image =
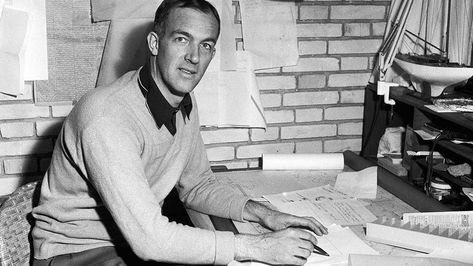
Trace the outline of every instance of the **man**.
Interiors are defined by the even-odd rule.
[[[165,0],[156,11],[155,28],[147,37],[150,54],[149,62],[137,71],[129,72],[110,85],[89,92],[78,102],[65,121],[55,146],[50,167],[45,175],[41,188],[40,204],[33,211],[36,222],[33,232],[35,265],[141,265],[146,261],[201,264],[227,264],[233,260],[253,260],[276,264],[303,264],[311,253],[317,241],[311,233],[300,228],[309,229],[318,235],[327,234],[326,228],[313,218],[302,218],[274,211],[241,195],[229,188],[218,184],[210,168],[201,136],[195,101],[191,92],[200,80],[215,53],[215,47],[220,29],[220,21],[216,11],[206,0]],[[228,218],[258,222],[275,231],[262,235],[235,235],[230,232],[215,232],[186,226],[169,221],[161,212],[162,203],[173,187],[177,188],[180,198],[187,207],[202,212]]]

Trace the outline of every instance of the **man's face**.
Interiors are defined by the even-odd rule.
[[[192,91],[201,79],[215,53],[215,46],[218,36],[218,23],[216,19],[213,15],[189,8],[180,8],[172,10],[165,24],[165,29],[159,38],[156,62],[157,62],[157,68],[156,79],[158,87],[162,90],[168,90],[172,95],[181,96]]]

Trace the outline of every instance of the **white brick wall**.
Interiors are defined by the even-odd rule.
[[[295,1],[299,59],[297,65],[256,71],[257,81],[260,90],[261,100],[268,124],[267,130],[238,128],[223,129],[215,128],[203,128],[202,136],[207,148],[207,154],[212,165],[224,165],[231,169],[259,167],[259,157],[264,153],[303,153],[338,152],[348,149],[359,151],[361,147],[362,124],[364,89],[369,79],[373,60],[381,42],[384,31],[389,1],[334,1],[302,0]],[[33,82],[27,82],[24,95],[14,98],[0,94],[0,195],[10,192],[20,184],[42,176],[48,167],[54,143],[63,121],[72,109],[73,104],[54,105],[34,105]],[[74,14],[62,14],[54,19],[64,19],[64,25],[75,23],[90,23],[88,10],[74,10]],[[242,31],[238,0],[234,0],[235,23],[233,29],[236,36],[236,45],[239,50],[243,49]],[[72,5],[74,0],[64,0],[64,4]]]

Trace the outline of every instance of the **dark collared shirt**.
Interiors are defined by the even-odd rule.
[[[171,106],[162,94],[151,76],[149,61],[140,71],[138,80],[139,86],[146,100],[149,109],[159,129],[163,124],[173,136],[176,132],[176,112],[181,111],[184,121],[186,117],[189,119],[192,108],[192,101],[190,95],[186,94],[177,108]]]

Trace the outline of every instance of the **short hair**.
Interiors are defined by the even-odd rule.
[[[216,19],[218,23],[218,36],[220,32],[220,18],[218,13],[214,6],[205,0],[164,0],[161,4],[157,9],[155,14],[154,25],[153,29],[160,37],[164,33],[163,31],[165,28],[165,24],[172,10],[179,8],[191,8],[200,11],[204,13],[213,15]]]

